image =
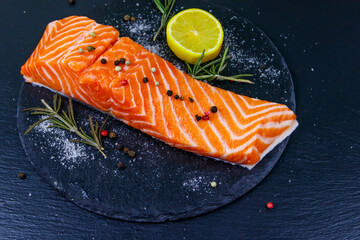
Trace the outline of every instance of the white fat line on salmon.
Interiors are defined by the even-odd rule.
[[[179,117],[174,107],[174,104],[171,98],[170,97],[169,102],[171,106],[172,113],[175,115],[175,119],[178,127],[179,128],[181,133],[186,139],[190,145],[198,146],[198,144],[197,143],[193,141],[192,137],[190,137],[187,131],[185,131],[179,121],[180,115]],[[167,64],[164,59],[160,58],[163,63],[164,64],[162,66],[166,65],[166,68],[172,77],[174,82],[176,83],[178,90],[179,94],[180,92],[180,90],[178,86],[177,81],[175,77],[171,71],[168,67]],[[170,86],[165,77],[163,73],[163,71],[159,71],[166,89],[170,89]],[[153,59],[156,63],[158,69],[164,70],[164,68],[161,69],[159,64],[156,60],[156,56],[155,54],[155,58],[153,54]],[[183,100],[182,104],[184,108],[188,114],[191,119],[191,115],[187,109]]]
[[[164,125],[163,125],[166,132],[167,136],[171,136],[173,137],[170,133],[166,119],[164,113],[163,99],[158,87],[155,87],[155,90],[157,94],[159,100],[161,104],[160,105],[160,109],[163,122]],[[149,69],[151,69],[151,65],[150,64],[149,59],[144,59],[144,65],[146,61]],[[156,79],[153,73],[152,74],[152,78],[156,81],[155,79]]]
[[[219,129],[220,126],[218,126],[212,123],[211,119],[210,121],[206,121],[210,124],[209,125],[213,130],[218,137],[220,141],[225,149],[226,152],[229,147],[230,147],[226,141],[224,141],[224,134],[220,134]],[[220,111],[219,111],[215,114],[218,114],[218,119],[220,120],[221,124],[230,135],[232,136],[234,135],[232,131],[228,125]],[[209,103],[209,107],[214,106],[216,105],[214,103],[204,89],[202,85],[203,84],[200,84],[198,80],[195,80],[195,82],[201,90],[206,97]],[[215,89],[214,87],[210,86],[210,88],[214,88]],[[203,110],[204,113],[207,110]]]
[[[211,152],[209,153],[213,154],[217,152],[217,150],[212,144],[209,140],[207,133],[206,135],[204,129],[199,126],[195,121],[195,116],[190,116],[192,123],[196,123],[194,125],[196,126],[201,133],[203,141],[204,139],[206,143],[208,148],[211,149]],[[198,109],[202,109],[193,92],[187,81],[187,79],[183,72],[181,71],[179,71],[181,74],[183,78],[184,83],[185,82],[188,89],[191,94],[194,98],[194,102],[198,107]],[[177,89],[179,90],[179,87],[177,82],[176,80]],[[219,138],[217,134],[216,136]],[[220,138],[219,141],[221,141]],[[198,80],[193,80],[196,81]]]
[[[255,134],[254,136],[245,143],[240,146],[239,146],[235,148],[229,149],[223,156],[223,157],[227,157],[230,154],[240,152],[247,148],[249,145],[253,144],[256,140],[260,140],[262,143],[266,144],[270,144],[274,142],[278,137],[279,136],[276,136],[272,138],[265,138],[259,134]],[[259,129],[260,129],[260,127],[256,127]],[[294,121],[293,119],[292,123]],[[289,127],[291,126],[290,124]],[[286,131],[285,129],[284,131]]]
[[[237,95],[233,94],[236,96],[240,97],[243,101],[248,109],[254,109],[264,107],[266,106],[277,105],[277,103],[269,102],[257,105],[251,105],[245,100],[243,96],[239,95]],[[234,93],[228,92],[228,94],[232,94]],[[259,99],[258,101],[260,101]]]
[[[141,128],[143,129],[139,129],[142,131],[149,134],[150,136],[152,135],[156,135],[160,137],[161,138],[165,139],[169,139],[169,138],[165,136],[158,132],[148,129],[147,129]]]
[[[152,96],[150,88],[150,86],[148,83],[144,85],[146,86],[150,100],[149,98],[149,102],[148,100],[151,109],[152,115],[152,123],[155,124],[156,124],[155,117],[155,109]],[[143,67],[140,67],[141,71],[143,76],[147,76],[146,75],[144,71]]]
[[[240,113],[244,119],[248,119],[248,118],[256,116],[260,114],[266,113],[273,110],[278,109],[284,109],[288,110],[288,108],[284,105],[276,105],[276,106],[265,109],[251,114],[247,114],[243,111],[249,110],[247,109],[243,109],[233,97],[230,93],[229,97],[230,96]]]
[[[51,82],[53,84],[50,84],[50,86],[56,83],[52,80],[52,79],[50,75],[46,70],[47,69],[43,67],[39,68],[42,70],[40,71],[37,70],[40,76],[44,79],[46,79],[46,80]],[[60,84],[62,89],[63,89],[62,85]]]

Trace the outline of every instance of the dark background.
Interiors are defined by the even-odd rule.
[[[241,1],[221,0],[207,1],[213,4],[229,6],[235,11],[252,21],[270,37],[283,55],[291,71],[294,80],[299,126],[292,136],[284,153],[273,170],[264,181],[246,195],[229,205],[208,214],[187,220],[157,224],[134,223],[111,219],[88,212],[67,201],[39,177],[24,154],[16,128],[16,106],[22,79],[19,72],[21,66],[31,54],[48,22],[73,14],[83,15],[97,5],[102,5],[107,1],[97,0],[78,0],[75,6],[69,6],[66,0],[0,0],[0,130],[0,239],[221,239],[360,239],[360,94],[360,1]],[[17,171],[23,171],[28,175],[25,181],[17,178]],[[268,211],[264,205],[269,201],[274,202],[274,209]]]

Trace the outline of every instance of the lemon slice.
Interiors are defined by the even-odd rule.
[[[211,60],[217,57],[221,49],[223,41],[223,29],[220,23],[213,15],[206,11],[200,9],[192,8],[180,12],[173,17],[171,19],[168,23],[166,33],[168,45],[177,57],[194,65],[201,56],[204,49],[205,51],[203,62]]]

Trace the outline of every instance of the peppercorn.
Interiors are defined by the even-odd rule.
[[[123,17],[124,21],[128,21],[132,18],[131,17],[130,15],[126,15]]]
[[[218,110],[216,106],[212,106],[211,108],[211,112],[214,113],[216,113]]]
[[[204,120],[209,120],[209,116],[207,115],[205,115],[201,118]]]
[[[272,202],[268,202],[266,206],[268,209],[272,209],[274,207]]]
[[[128,151],[128,155],[131,157],[135,157],[135,152],[133,151]]]
[[[104,64],[108,63],[107,62],[107,60],[103,58],[102,60],[101,58],[101,63]]]
[[[217,183],[213,181],[214,182],[209,183],[212,185],[210,186],[214,188],[217,187]]]
[[[154,67],[152,67],[151,70],[152,73],[155,73],[156,72],[156,68]]]
[[[117,60],[115,62],[114,60],[114,65],[117,66],[121,63],[119,62],[121,61]]]
[[[122,145],[120,144],[118,144],[117,147],[118,150],[122,150]]]
[[[96,37],[96,33],[95,32],[91,32],[90,35],[92,38]]]
[[[115,69],[115,71],[119,72],[119,70],[120,72],[122,68],[120,66],[116,66]]]
[[[87,48],[87,49],[90,53],[91,51],[96,50],[94,49],[96,48],[91,45],[90,44]]]
[[[184,96],[180,96],[180,100],[184,100]]]
[[[107,130],[103,130],[102,132],[101,130],[101,135],[104,137],[106,137],[108,134]]]
[[[133,15],[130,19],[133,23],[136,19]]]
[[[128,66],[132,63],[128,60],[126,62],[125,60],[125,65]]]
[[[203,118],[202,117],[197,115],[195,116],[197,121],[199,121]]]
[[[123,149],[124,153],[128,153],[129,152],[129,148],[125,147]]]
[[[157,80],[155,83],[155,86],[159,86],[159,82]]]
[[[167,94],[168,96],[172,96],[173,95],[173,91],[169,90],[168,89]]]
[[[126,168],[126,165],[122,162],[118,162],[117,167],[118,169],[122,170]]]
[[[179,99],[179,95],[175,95],[174,97],[175,99]]]
[[[144,83],[147,83],[148,82],[148,78],[146,77],[144,77],[143,80]]]
[[[121,64],[125,64],[125,58],[121,58],[120,61]]]
[[[129,83],[128,82],[127,80],[123,80],[122,83],[123,86],[125,86]]]
[[[27,178],[26,177],[26,176],[23,172],[19,172],[18,174],[18,178],[23,179]]]
[[[207,111],[203,113],[206,115],[210,115],[211,113],[211,111]]]
[[[114,132],[110,132],[109,134],[109,138],[113,139],[116,138],[116,134]]]
[[[83,48],[79,48],[78,52],[79,50],[79,53],[84,53],[84,49]]]
[[[193,100],[190,96],[189,99],[189,101],[192,102],[194,102],[194,98]]]

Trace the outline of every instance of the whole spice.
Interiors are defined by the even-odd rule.
[[[194,99],[190,97],[189,96],[189,101],[192,102],[194,102]]]
[[[122,150],[122,148],[123,148],[121,144],[117,144],[117,146],[116,146],[118,150]]]
[[[129,21],[131,17],[130,15],[126,15],[123,17],[124,21]]]
[[[113,139],[116,138],[116,134],[114,132],[110,132],[109,134],[109,138]]]
[[[125,147],[123,149],[124,153],[128,153],[130,151],[129,148]]]
[[[203,113],[206,115],[210,115],[211,113],[211,111],[207,111]]]
[[[125,65],[128,66],[132,63],[128,60],[126,62],[125,60]]]
[[[78,52],[79,50],[79,53],[84,53],[84,49],[83,48],[79,48]]]
[[[94,49],[96,48],[91,45],[90,44],[87,48],[87,49],[90,53],[91,51],[96,50]]]
[[[51,125],[48,127],[53,128],[60,128],[67,131],[72,132],[78,135],[82,140],[76,140],[72,139],[71,141],[75,142],[84,143],[89,145],[95,148],[102,153],[105,158],[107,158],[103,151],[104,149],[102,145],[100,132],[101,132],[104,126],[107,121],[108,117],[104,121],[100,128],[97,122],[93,123],[91,116],[89,118],[90,134],[86,134],[84,130],[76,124],[72,103],[72,97],[69,98],[68,111],[60,111],[61,105],[61,97],[56,94],[53,97],[53,108],[43,99],[41,99],[41,103],[46,107],[44,108],[36,107],[22,110],[25,111],[33,111],[32,114],[38,115],[42,115],[47,116],[31,125],[24,133],[26,135],[39,124],[45,121],[49,121]]]
[[[268,209],[273,209],[273,207],[274,207],[272,202],[268,202],[266,206]]]
[[[175,3],[175,0],[165,0],[165,4],[163,5],[160,0],[154,0],[154,2],[161,13],[162,14],[160,27],[154,36],[153,41],[155,41],[157,36],[165,29],[169,20],[171,16],[172,15],[170,15]]]
[[[180,100],[184,100],[184,96],[180,96]]]
[[[128,155],[131,157],[135,157],[135,152],[130,150],[129,152],[128,150]]]
[[[156,68],[154,67],[152,67],[151,70],[152,73],[155,73],[156,72]]]
[[[133,23],[136,19],[133,15],[130,19]]]
[[[115,62],[114,60],[114,65],[117,66],[121,63],[119,62],[121,61],[117,60]]]
[[[127,80],[123,80],[122,83],[123,86],[125,86],[129,83],[128,82]]]
[[[205,115],[201,118],[204,120],[209,120],[209,116],[207,115]]]
[[[95,32],[91,32],[90,35],[92,38],[96,37],[96,33]]]
[[[213,181],[214,182],[209,183],[212,185],[210,186],[214,188],[217,187],[217,183]]]
[[[107,62],[107,60],[103,58],[102,60],[101,58],[101,63],[104,64],[108,63]]]
[[[211,112],[214,113],[216,113],[218,110],[216,106],[212,106],[211,108]]]
[[[144,77],[143,80],[144,83],[147,83],[148,82],[148,78],[146,77]]]
[[[103,130],[102,132],[101,130],[101,136],[106,137],[108,134],[107,130]]]
[[[26,177],[25,173],[21,172],[18,172],[18,178],[23,179],[27,178]]]
[[[125,64],[125,58],[121,58],[120,61],[121,64]]]
[[[159,82],[157,80],[155,83],[155,86],[159,86]]]
[[[120,72],[122,68],[120,66],[116,66],[115,69],[115,71],[119,72],[119,70]]]
[[[168,89],[167,94],[168,96],[172,96],[173,95],[173,91],[169,90]]]
[[[202,117],[197,115],[195,116],[197,121],[199,121],[203,118]]]
[[[122,162],[118,162],[117,167],[118,169],[122,170],[126,168],[126,165]]]
[[[179,95],[175,95],[174,97],[175,99],[179,99]]]

